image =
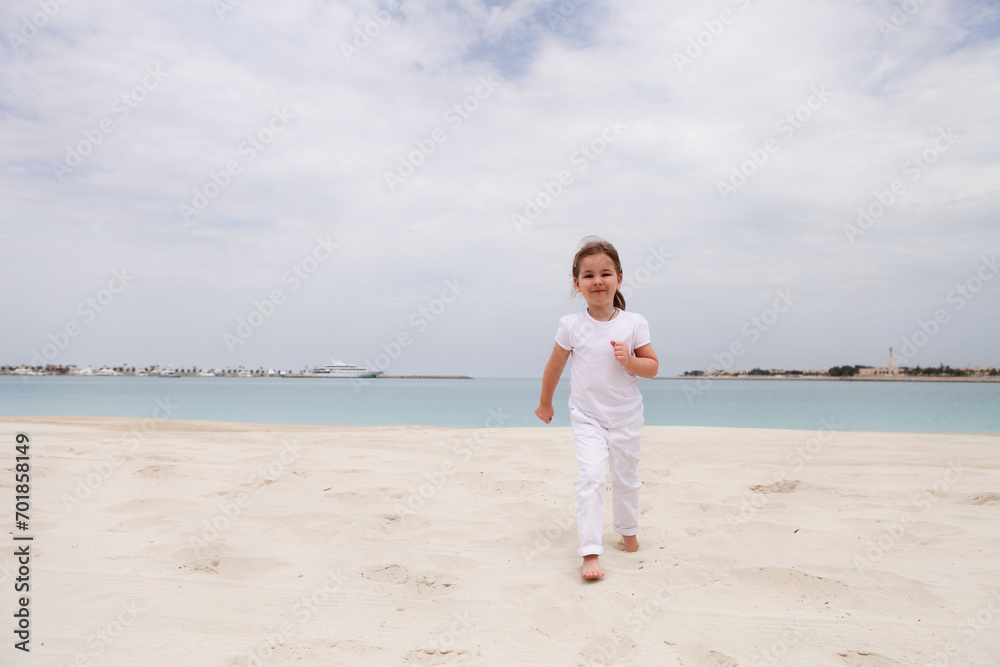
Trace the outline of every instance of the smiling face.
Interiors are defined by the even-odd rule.
[[[606,254],[601,253],[587,256],[579,261],[579,274],[574,280],[577,290],[583,295],[590,307],[600,309],[613,308],[615,293],[622,283],[622,275],[616,271],[614,261]]]

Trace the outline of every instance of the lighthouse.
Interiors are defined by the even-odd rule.
[[[894,375],[895,371],[893,363],[893,355],[892,346],[889,349],[889,354],[888,375]]]

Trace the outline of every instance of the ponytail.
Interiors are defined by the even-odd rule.
[[[614,297],[614,306],[624,311],[626,307],[625,299],[620,290],[616,290]]]

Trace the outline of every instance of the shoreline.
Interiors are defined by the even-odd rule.
[[[132,426],[141,422],[156,422],[156,430],[182,432],[190,430],[225,431],[349,431],[426,430],[500,433],[535,430],[552,431],[562,429],[572,433],[572,425],[490,426],[446,426],[415,424],[338,425],[291,424],[263,422],[247,422],[216,420],[179,419],[141,416],[131,417],[83,415],[0,415],[0,424],[18,424],[44,425],[51,424],[91,426],[107,423]],[[814,429],[750,426],[695,425],[683,424],[656,424],[646,423],[643,429],[675,429],[717,431],[732,433],[743,431],[751,433],[772,432],[784,434],[795,433],[813,433]],[[837,430],[832,433],[855,435],[935,437],[970,437],[997,438],[1000,445],[1000,433],[982,432],[971,433],[961,432],[887,431],[867,430]]]
[[[748,381],[827,381],[850,382],[978,382],[983,383],[1000,382],[1000,376],[967,376],[963,377],[945,376],[853,376],[846,377],[807,375],[747,375],[733,376],[693,375],[683,376],[657,376],[646,380],[669,380],[702,381],[729,380]],[[541,377],[476,376],[460,375],[383,375],[366,378],[327,377],[300,374],[272,375],[253,375],[252,378],[310,379],[345,380],[362,379],[367,381],[382,379],[459,379],[463,380],[526,379],[541,381]],[[24,373],[0,372],[0,376],[29,377],[107,377],[194,378],[212,379],[217,378],[238,378],[236,374],[224,374],[208,376],[186,373],[177,373],[163,376],[156,374],[139,375],[131,373],[106,374],[54,373]]]

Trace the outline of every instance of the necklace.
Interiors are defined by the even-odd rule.
[[[614,308],[611,315],[604,321],[609,321],[614,318],[614,317],[617,313],[617,308]],[[589,309],[588,307],[588,311],[589,313]],[[591,316],[593,317],[592,313]]]

